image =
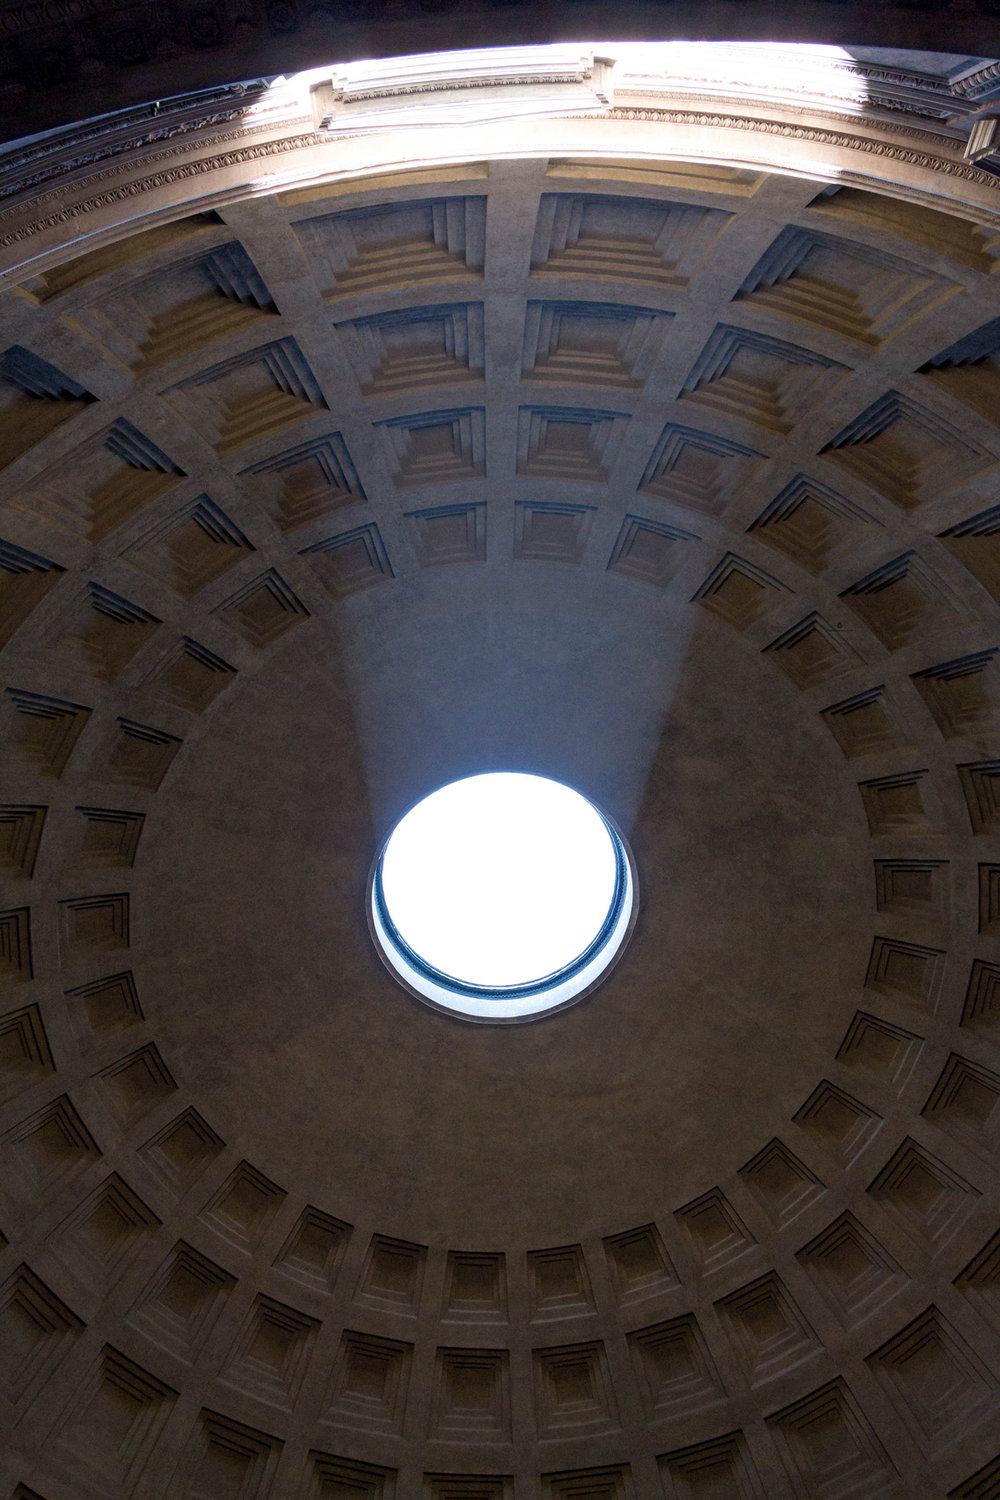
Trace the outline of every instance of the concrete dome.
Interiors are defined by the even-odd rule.
[[[168,104],[157,127],[124,114],[16,144],[0,155],[0,639],[3,643],[0,1008],[0,1495],[25,1500],[663,1500],[1000,1496],[1000,506],[1000,183],[988,124],[999,64],[981,58],[816,50],[633,51],[590,46],[467,57],[457,78],[438,60],[330,71]],[[529,770],[573,784],[617,821],[634,852],[642,898],[634,937],[606,981],[570,1010],[519,1026],[476,1026],[425,1008],[390,977],[371,943],[364,909],[373,856],[403,809],[444,781],[491,769]]]

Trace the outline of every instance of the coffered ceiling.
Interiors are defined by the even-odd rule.
[[[614,1499],[1000,1495],[1000,634],[1000,203],[993,166],[965,160],[966,127],[900,97],[890,102],[715,100],[706,82],[581,119],[428,127],[408,164],[396,135],[318,134],[290,84],[238,120],[201,120],[170,143],[97,134],[92,159],[73,165],[63,139],[9,163],[0,360],[0,635],[3,639],[0,972],[0,1390],[7,1429],[0,1492],[24,1500]],[[619,820],[637,859],[641,913],[631,945],[606,983],[573,1010],[520,1028],[474,1026],[427,1010],[388,977],[365,928],[365,887],[379,839],[413,798],[458,775],[507,766],[567,779]]]

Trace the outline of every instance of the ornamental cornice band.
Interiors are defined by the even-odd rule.
[[[693,111],[649,109],[638,107],[616,108],[603,117],[630,120],[732,129],[802,140],[880,155],[912,164],[924,169],[941,172],[998,191],[1000,182],[997,177],[960,162],[898,147],[863,136],[854,136],[817,127],[799,126],[759,118],[733,115],[705,114]],[[894,126],[895,133],[905,133]],[[923,137],[930,132],[918,132]]]
[[[811,126],[800,126],[761,118],[686,110],[647,109],[639,106],[609,110],[602,119],[704,127],[807,141],[885,158],[976,185],[1000,195],[1000,183],[995,176],[970,165],[863,136]],[[146,192],[229,168],[331,142],[320,132],[312,132],[220,153],[153,173],[100,194],[95,194],[0,236],[0,249],[20,243],[42,232],[120,202],[139,197]],[[98,182],[121,174],[128,168],[123,164],[96,175],[89,181]],[[190,154],[210,142],[194,141],[177,146],[177,154]],[[223,139],[240,139],[254,131],[252,126],[247,132],[229,131]],[[0,215],[0,224],[17,216],[14,208]],[[163,151],[147,161],[168,159],[176,153]],[[256,127],[257,132],[271,127]]]
[[[211,171],[296,150],[317,143],[312,134],[220,154],[198,162],[163,171],[84,200],[65,209],[0,237],[0,247],[21,242],[43,231],[115,203],[138,197],[146,191],[195,177]]]
[[[84,181],[95,184],[182,154],[189,155],[201,149],[206,150],[229,141],[242,141],[274,131],[273,125],[258,125],[230,131],[205,138],[182,142],[174,148],[157,152],[139,159],[113,165],[92,174]],[[303,142],[312,145],[321,143],[325,139],[322,135],[310,136],[279,138],[274,144],[274,150],[294,149]],[[124,144],[122,149],[142,151],[147,138],[139,138]],[[0,213],[0,224],[16,215],[17,207],[12,207]],[[167,138],[189,132],[184,126],[171,128]],[[205,128],[207,121],[197,121],[188,128],[192,131]],[[72,167],[61,163],[54,167],[54,172],[70,171]],[[60,194],[50,191],[38,200],[39,204]],[[22,190],[22,182],[4,191],[10,194]],[[302,120],[297,119],[287,124],[300,124]],[[143,180],[153,181],[151,176]]]

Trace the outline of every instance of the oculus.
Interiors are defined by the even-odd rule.
[[[413,993],[433,1006],[481,1023],[525,1021],[578,1001],[604,977],[619,955],[635,921],[636,881],[630,853],[608,818],[577,790],[546,777],[516,772],[490,772],[450,783],[425,796],[398,821],[377,857],[369,893],[369,920],[376,946],[391,972]]]

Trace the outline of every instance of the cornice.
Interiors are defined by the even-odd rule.
[[[397,97],[497,87],[522,87],[526,85],[555,85],[588,80],[591,72],[582,68],[575,74],[554,72],[532,75],[528,78],[497,73],[469,78],[450,78],[425,81],[421,80],[390,86],[342,90],[334,83],[334,98],[347,98],[351,103]]]
[[[952,88],[955,94],[974,101],[981,95],[1000,85],[1000,61],[991,61],[980,70],[953,84]]]
[[[275,123],[226,131],[210,137],[177,142],[170,148],[136,160],[118,161],[77,184],[87,195],[65,204],[65,190],[46,192],[33,202],[9,207],[0,214],[0,249],[24,242],[43,232],[120,203],[137,199],[163,188],[250,163],[332,143],[331,136],[312,131],[274,138]],[[618,106],[602,114],[603,121],[654,123],[731,131],[812,143],[837,150],[862,153],[957,180],[1000,196],[1000,181],[990,173],[941,152],[941,136],[890,121],[883,129],[897,140],[878,138],[870,134],[714,110],[653,108],[638,106]],[[13,222],[30,207],[37,216],[13,228]],[[593,115],[566,115],[562,118],[594,121]],[[253,142],[248,136],[270,134],[269,140]],[[240,142],[227,150],[210,150],[228,142]],[[900,143],[903,139],[924,145],[924,149]],[[132,147],[142,150],[145,138]],[[132,174],[129,181],[114,181]],[[877,127],[869,120],[868,131]],[[100,184],[113,184],[99,191]]]
[[[713,115],[732,112],[732,117],[798,128],[795,119],[786,118],[791,114],[800,117],[806,112],[811,120],[828,121],[841,132],[853,122],[859,130],[881,130],[925,142],[928,148],[939,147],[943,141],[952,140],[960,148],[966,138],[955,132],[902,121],[897,115],[910,112],[880,98],[856,102],[853,110],[836,107],[837,96],[812,93],[800,103],[791,98],[780,98],[770,101],[742,96],[716,88],[694,89],[678,89],[673,97],[681,96],[690,110]],[[618,102],[606,114],[612,117],[627,109],[651,112],[668,111],[670,106],[639,102],[655,98],[655,90],[618,88],[615,96],[619,101],[635,98],[635,103]],[[775,115],[743,114],[741,110],[760,110],[762,103],[771,105]]]
[[[139,196],[152,190],[214,171],[315,145],[322,142],[322,137],[311,132],[307,135],[292,137],[217,154],[200,160],[146,175],[139,179],[91,196],[0,236],[0,247],[6,247],[84,215]],[[0,215],[0,224],[13,217],[13,211]],[[118,175],[112,172],[102,176]]]
[[[908,149],[864,135],[831,130],[816,126],[803,126],[756,117],[695,111],[616,106],[602,118],[629,120],[730,129],[815,142],[820,144],[877,155],[941,173],[1000,192],[1000,181],[994,176],[956,159]],[[892,124],[893,133],[936,142],[941,139],[931,133]]]
[[[140,151],[149,146],[184,135],[227,124],[240,117],[242,109],[234,109],[191,121],[176,123],[159,130],[104,145],[87,154],[55,160],[30,176],[16,178],[0,186],[0,200],[13,197],[39,187],[56,179],[64,179],[69,174],[110,158]]]
[[[155,167],[155,163],[167,161],[178,155],[188,155],[232,141],[246,141],[250,138],[267,134],[274,137],[274,123],[231,130],[210,137],[182,142],[172,149],[118,163],[90,175],[80,186],[88,186],[124,176],[138,167]],[[325,142],[325,136],[310,131],[307,135],[277,137],[270,143],[275,153],[297,149],[304,144],[313,145]],[[225,153],[235,161],[257,159],[266,152],[257,147],[241,152]],[[211,172],[217,164],[229,165],[218,154],[205,158],[202,170]],[[139,189],[157,183],[161,174],[154,171],[147,173],[135,186]],[[35,200],[39,207],[62,196],[62,190],[51,190]],[[16,215],[17,208],[13,206],[0,213],[0,226]],[[137,153],[144,149],[145,137],[128,143]],[[181,176],[196,175],[196,170],[191,167],[179,170]],[[86,165],[86,159],[81,158],[81,163]],[[27,181],[22,186],[31,187]],[[291,124],[303,123],[298,120]]]
[[[225,84],[219,88],[163,102],[154,102],[120,111],[112,116],[83,121],[72,127],[66,127],[50,132],[27,144],[0,151],[0,171],[3,175],[46,157],[56,159],[63,150],[79,150],[84,143],[107,141],[110,148],[113,141],[120,139],[127,145],[133,139],[129,134],[148,122],[158,122],[166,129],[171,125],[192,129],[214,118],[245,111],[257,94],[268,86],[266,78]],[[225,111],[225,105],[234,100],[231,111]]]

